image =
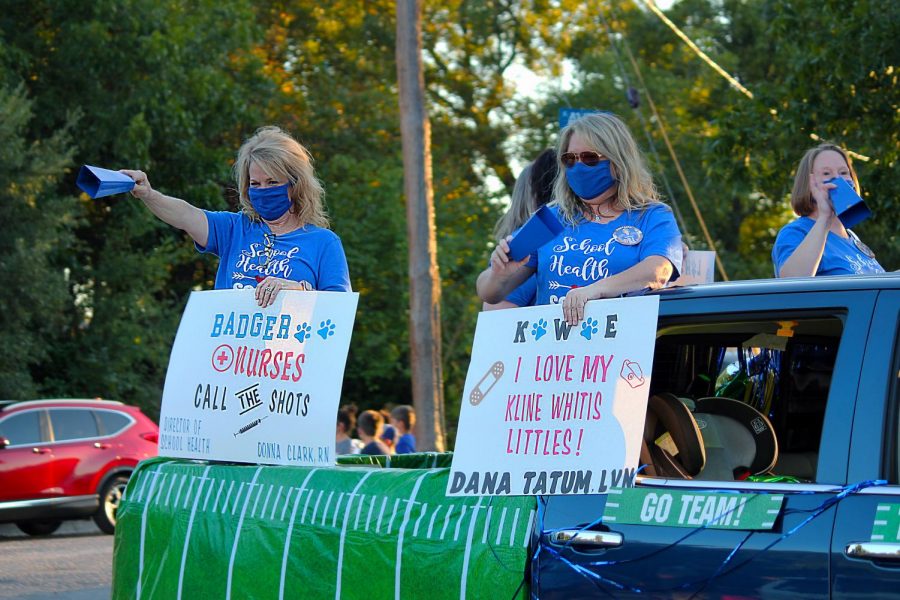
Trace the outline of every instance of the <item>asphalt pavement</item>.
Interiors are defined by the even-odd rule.
[[[21,600],[103,600],[111,598],[111,590],[113,536],[103,534],[90,520],[65,522],[53,535],[39,538],[26,535],[13,525],[0,524],[0,600],[14,599]]]

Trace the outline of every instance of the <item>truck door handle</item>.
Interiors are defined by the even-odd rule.
[[[47,448],[42,448],[34,447],[32,451],[33,451],[34,454],[47,454],[51,452],[51,450]]]
[[[872,560],[891,560],[900,561],[900,543],[870,542],[851,542],[846,547],[845,554],[850,557]]]
[[[98,449],[107,449],[111,447],[111,444],[98,442],[94,442],[93,446]]]
[[[623,535],[615,532],[608,532],[585,530],[572,529],[568,530],[557,530],[551,534],[550,539],[552,543],[563,545],[580,545],[597,547],[602,548],[608,548],[621,546],[623,542]]]

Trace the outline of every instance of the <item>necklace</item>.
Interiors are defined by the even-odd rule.
[[[601,223],[603,219],[609,219],[617,215],[613,214],[608,215],[601,212],[596,213],[592,213],[592,221],[597,223]]]
[[[608,199],[607,201],[595,207],[595,206],[585,203],[587,210],[586,212],[590,215],[588,220],[597,223],[602,223],[602,219],[610,219],[615,217],[619,214],[615,212],[611,214],[607,214],[602,211],[603,207],[609,208],[610,203]]]
[[[614,212],[611,214],[607,214],[600,210],[594,212],[593,207],[590,210],[590,216],[589,220],[596,223],[602,223],[602,219],[608,219],[615,218],[619,214]]]

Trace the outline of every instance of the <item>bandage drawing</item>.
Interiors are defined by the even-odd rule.
[[[503,374],[505,369],[504,364],[500,361],[496,361],[478,382],[470,394],[470,402],[473,406],[477,406],[487,395],[500,379]],[[486,389],[482,389],[483,384],[491,377],[494,378],[488,382]]]

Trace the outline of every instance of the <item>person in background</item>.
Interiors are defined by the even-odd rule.
[[[395,453],[395,443],[397,435],[395,428],[390,423],[386,423],[383,427],[380,439],[389,450],[391,454]],[[384,412],[380,412],[383,420],[387,421]]]
[[[416,451],[416,441],[415,437],[411,432],[415,424],[415,413],[413,407],[406,405],[399,405],[392,410],[390,419],[391,423],[399,435],[395,445],[395,454],[402,454],[412,453]]]
[[[364,444],[358,439],[351,438],[351,435],[356,424],[357,407],[351,404],[340,408],[337,415],[335,451],[337,455],[359,454]]]
[[[271,306],[281,290],[351,291],[346,257],[339,237],[330,230],[323,202],[324,189],[315,174],[311,154],[300,144],[278,127],[262,127],[241,146],[234,166],[241,206],[241,212],[220,212],[201,210],[180,199],[167,196],[152,188],[146,174],[138,170],[121,170],[136,182],[132,194],[143,201],[150,211],[163,221],[188,233],[200,252],[214,254],[220,258],[214,289],[255,288],[255,299],[260,307]]]
[[[776,277],[807,277],[821,275],[839,275],[880,273],[885,272],[872,252],[853,231],[845,228],[835,214],[829,193],[837,185],[825,182],[835,177],[841,177],[851,184],[856,192],[860,193],[858,178],[846,150],[834,144],[824,143],[805,152],[797,168],[791,195],[791,206],[798,218],[781,229],[777,235],[772,254]]]
[[[360,454],[371,455],[390,455],[391,453],[387,446],[380,439],[384,422],[383,418],[378,411],[371,410],[367,410],[359,415],[357,422],[357,431],[360,438],[364,445]]]
[[[479,276],[476,287],[482,301],[490,303],[499,302],[535,273],[537,277],[537,304],[561,303],[565,321],[573,326],[583,319],[586,302],[593,299],[614,297],[644,289],[657,289],[678,276],[683,258],[681,235],[671,211],[660,199],[643,157],[626,125],[610,112],[590,115],[569,124],[561,133],[557,156],[562,169],[556,179],[553,211],[565,227],[559,236],[521,261],[512,261],[509,256],[509,237],[500,240],[491,257],[491,266]]]
[[[524,168],[517,179],[514,186],[509,209],[498,220],[493,233],[495,239],[500,240],[517,232],[537,209],[551,201],[554,182],[558,172],[558,163],[555,150],[547,148],[535,160]],[[483,310],[492,310],[534,305],[536,295],[536,279],[532,276],[502,301],[494,304],[484,303]]]

